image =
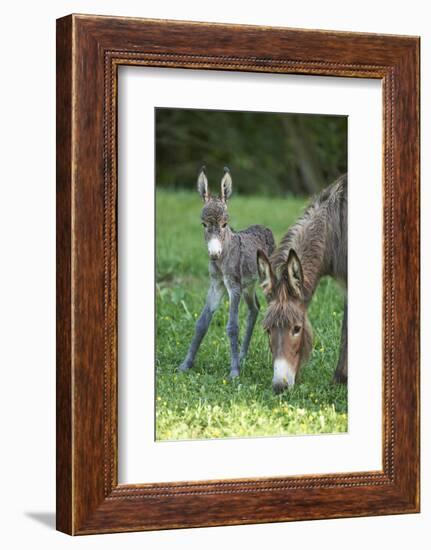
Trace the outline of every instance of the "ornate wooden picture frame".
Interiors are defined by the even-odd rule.
[[[138,19],[72,15],[57,20],[57,528],[65,533],[80,534],[236,524],[419,512],[419,39],[414,37]],[[382,471],[196,482],[130,485],[118,484],[117,335],[117,70],[120,65],[164,67],[381,79],[383,87],[383,201],[383,410]]]

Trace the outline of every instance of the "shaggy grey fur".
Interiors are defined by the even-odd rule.
[[[261,225],[254,225],[236,233],[228,224],[227,200],[232,193],[232,181],[230,173],[226,167],[221,183],[221,198],[211,198],[204,166],[198,175],[198,190],[204,202],[201,217],[210,256],[209,267],[210,285],[205,305],[195,327],[195,333],[186,357],[180,367],[181,372],[191,368],[201,342],[207,331],[213,315],[226,291],[229,297],[229,317],[226,329],[230,341],[231,355],[230,377],[239,376],[241,361],[245,358],[259,310],[259,305],[255,291],[255,285],[258,278],[256,259],[257,250],[262,248],[269,256],[274,250],[274,240],[271,230]],[[240,352],[238,348],[238,314],[241,295],[248,306],[247,326]]]
[[[304,279],[304,298],[308,305],[321,277],[329,275],[347,285],[347,175],[343,175],[332,184],[323,190],[309,206],[304,213],[285,235],[271,258],[273,269],[277,271],[285,265],[290,249],[294,249],[301,262]]]

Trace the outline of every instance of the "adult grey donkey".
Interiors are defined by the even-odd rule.
[[[240,371],[240,365],[246,356],[260,306],[254,289],[258,278],[256,259],[257,250],[264,250],[268,256],[272,254],[275,246],[272,231],[261,225],[254,225],[236,233],[229,225],[227,202],[232,192],[232,179],[229,169],[225,168],[221,183],[221,191],[220,198],[211,197],[205,167],[202,167],[198,175],[197,188],[204,202],[201,218],[209,256],[209,270],[210,284],[205,305],[195,327],[195,333],[186,357],[180,367],[180,371],[185,371],[192,367],[196,354],[209,326],[214,313],[217,309],[226,290],[229,297],[229,317],[226,329],[230,341],[231,357],[230,378],[238,377]],[[241,295],[248,306],[248,317],[246,330],[240,352],[238,348],[238,340],[239,334],[238,317]]]
[[[295,224],[290,228],[280,242],[278,247],[269,258],[263,251],[258,251],[257,260],[262,289],[269,305],[264,319],[264,328],[267,332],[272,353],[274,370],[273,387],[275,392],[279,393],[288,387],[294,386],[296,377],[301,365],[305,363],[312,348],[312,331],[307,312],[310,303],[321,277],[330,276],[339,281],[347,292],[347,259],[348,237],[347,225],[348,219],[347,203],[348,183],[347,175],[343,175],[318,195]],[[348,347],[347,296],[345,296],[344,316],[342,324],[340,350],[334,381],[346,384],[348,374],[347,363]]]

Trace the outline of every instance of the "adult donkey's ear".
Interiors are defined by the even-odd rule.
[[[289,291],[291,295],[302,300],[303,296],[303,272],[301,263],[294,249],[290,249],[284,272],[284,274]]]
[[[208,180],[206,174],[206,170],[205,166],[202,166],[199,173],[197,183],[197,187],[198,191],[202,198],[205,203],[209,200],[210,196],[208,184]]]
[[[224,175],[221,181],[221,199],[225,202],[229,199],[232,193],[232,180],[229,168],[225,166],[224,171]]]
[[[276,280],[274,273],[273,273],[271,265],[266,255],[260,248],[257,252],[257,264],[259,277],[260,281],[260,285],[264,293],[265,297],[269,299],[275,286]]]

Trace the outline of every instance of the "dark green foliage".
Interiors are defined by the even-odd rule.
[[[267,195],[309,195],[318,191],[330,183],[341,174],[347,171],[347,116],[307,115],[248,112],[159,108],[156,111],[157,183],[159,187],[191,190],[195,188],[198,169],[202,164],[206,164],[213,192],[218,192],[224,165],[229,166],[233,176],[235,193]]]

